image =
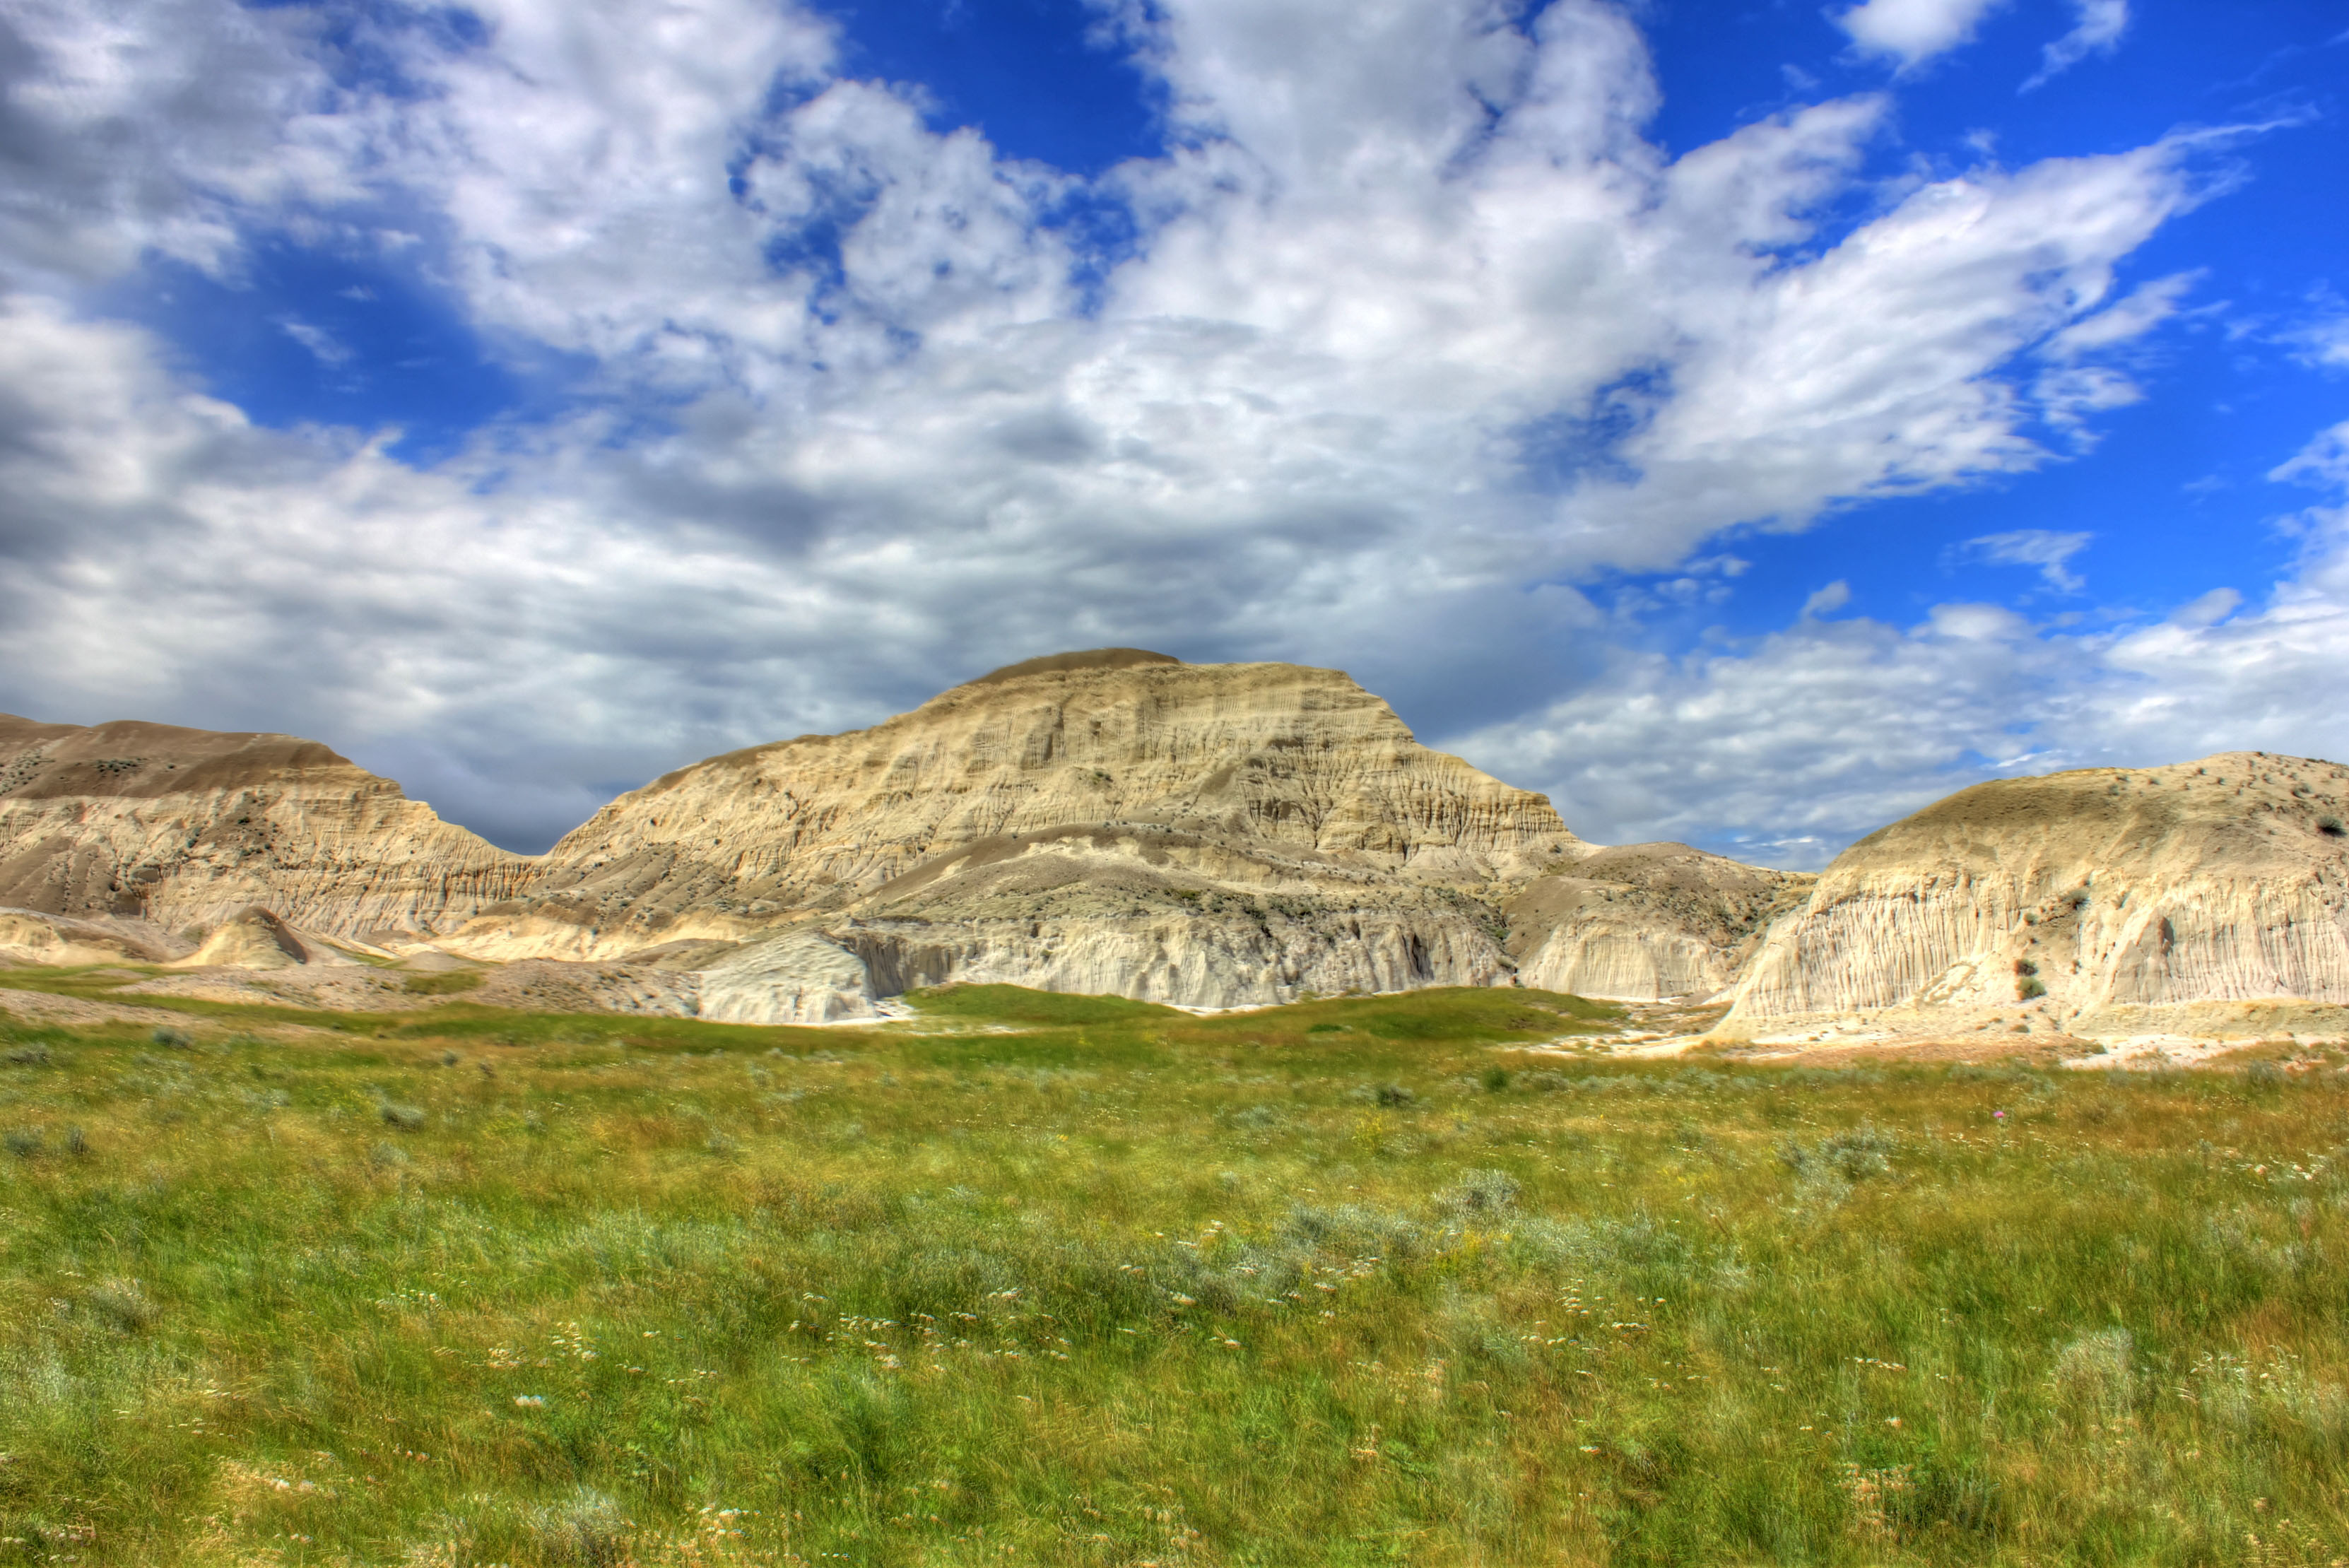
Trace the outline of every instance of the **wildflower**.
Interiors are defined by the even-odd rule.
[[[545,1401],[543,1397],[534,1395],[519,1395],[514,1397],[513,1402],[516,1407],[525,1408],[544,1408]]]

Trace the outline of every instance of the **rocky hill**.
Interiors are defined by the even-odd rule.
[[[556,846],[529,896],[464,926],[443,944],[471,956],[603,958],[682,944],[740,944],[700,954],[705,1015],[740,1020],[854,1015],[875,995],[947,980],[990,981],[1215,1006],[1262,1004],[1312,994],[1510,982],[1509,903],[1524,888],[1592,855],[1541,796],[1510,787],[1417,742],[1388,707],[1340,672],[1275,664],[1192,665],[1136,649],[1055,655],[991,673],[869,730],[787,741],[703,761],[622,797]]]
[[[512,989],[755,1023],[863,1016],[911,985],[985,980],[1216,1007],[1433,985],[1514,985],[1625,999],[1733,995],[1723,1038],[1889,1017],[1899,1027],[2133,1028],[2141,1013],[2276,999],[2349,1005],[2349,769],[2304,758],[2236,752],[2165,769],[2077,771],[1976,785],[1867,837],[1816,879],[1746,866],[1676,844],[1595,847],[1575,837],[1547,800],[1420,745],[1387,706],[1339,672],[1274,664],[1190,665],[1143,650],[1112,649],[1033,660],[967,683],[871,729],[787,740],[695,763],[621,797],[540,858],[501,851],[315,741],[125,722],[82,727],[0,717],[0,963],[153,963],[189,972],[512,965]]]
[[[0,904],[110,923],[121,938],[194,963],[193,946],[234,923],[233,951],[273,965],[338,940],[494,963],[531,959],[657,966],[670,977],[633,993],[687,997],[705,1016],[761,1022],[867,1016],[876,1000],[914,985],[979,979],[1214,1006],[1423,985],[1529,983],[1643,998],[1718,989],[1794,880],[1674,845],[1599,851],[1569,831],[1547,801],[1420,745],[1386,705],[1339,672],[1274,664],[1190,665],[1143,650],[1113,649],[1040,658],[980,677],[871,729],[780,742],[692,764],[620,798],[540,858],[504,854],[313,742],[134,726],[0,726]]]
[[[1947,1016],[1984,1009],[2024,1010],[2081,1034],[2132,1009],[2279,998],[2349,1004],[2349,768],[2303,758],[2234,752],[2154,769],[2091,769],[1974,785],[1859,841],[1827,868],[1801,908],[1775,923],[1744,971],[1723,1032],[1735,1036],[1811,1017],[1880,1009]]]
[[[497,849],[320,744],[280,734],[213,732],[134,721],[76,727],[0,716],[0,905],[107,924],[136,951],[181,951],[254,904],[297,926],[335,936],[399,938],[442,929],[519,892],[533,873],[534,861]]]

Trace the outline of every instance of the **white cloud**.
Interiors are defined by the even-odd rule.
[[[2349,421],[2344,421],[2321,433],[2293,457],[2270,471],[2268,478],[2275,481],[2308,484],[2324,488],[2349,489]]]
[[[1868,0],[1834,17],[1863,52],[1896,57],[1905,66],[1913,66],[1970,42],[1982,21],[2004,0]]]
[[[2324,432],[2270,477],[2327,487],[2334,502],[2300,514],[2301,560],[2252,611],[2233,588],[2212,589],[2159,623],[2092,634],[2042,627],[1999,605],[1941,604],[1905,630],[1868,618],[1825,622],[1809,618],[1744,646],[1678,658],[1619,652],[1606,672],[1542,714],[1454,738],[1456,748],[1481,765],[1551,794],[1568,821],[1602,841],[1700,836],[1760,861],[1815,867],[1849,841],[1983,776],[2100,765],[2149,766],[2238,748],[2349,759],[2349,709],[2333,698],[2349,658],[2349,423]]]
[[[2107,305],[2125,259],[2196,196],[2185,139],[2100,156],[1951,171],[1869,203],[1862,162],[1892,108],[1874,95],[1805,106],[1671,161],[1643,133],[1659,95],[1627,13],[1594,0],[1556,0],[1528,33],[1491,0],[1172,0],[1124,24],[1171,97],[1175,148],[1091,184],[1002,157],[974,131],[935,132],[905,92],[843,77],[828,23],[767,0],[483,4],[479,38],[393,10],[358,25],[400,90],[349,87],[311,12],[190,0],[13,7],[29,39],[0,145],[60,174],[0,217],[0,268],[26,284],[0,316],[1,707],[307,729],[407,772],[420,792],[523,839],[577,820],[598,790],[731,745],[871,719],[952,679],[1045,648],[1129,641],[1198,657],[1268,656],[1340,664],[1456,733],[1539,708],[1604,661],[1605,619],[1568,583],[1602,570],[1674,572],[1729,526],[1795,527],[1858,498],[1946,487],[2053,460],[2029,431],[2109,406],[2127,382],[2095,358],[2155,328],[2177,298],[2169,279]],[[76,312],[57,277],[100,278],[155,248],[230,273],[253,235],[290,231],[354,245],[395,233],[496,347],[526,365],[554,350],[589,367],[564,418],[492,428],[460,456],[419,472],[369,432],[267,432],[176,379],[162,345]],[[1829,667],[1855,713],[1866,680],[1926,669],[1988,683],[1987,648],[2034,670],[2030,637],[1988,610],[1949,609],[1915,634],[1814,618],[1787,639],[1711,674]],[[1132,252],[1096,253],[1055,216],[1076,200],[1129,206]],[[1724,585],[1691,563],[1656,601],[1702,605]],[[1628,679],[1664,699],[1687,671],[1633,660]],[[1871,2],[1869,27],[1965,11]],[[283,328],[326,359],[342,346],[291,317]]]
[[[2089,543],[2094,535],[2084,531],[2059,531],[2042,530],[2016,530],[1974,538],[1965,542],[1965,552],[1987,562],[2035,567],[2050,586],[2066,593],[2077,593],[2085,583],[2068,569],[2068,562]]]
[[[1847,582],[1837,580],[1816,591],[1807,597],[1802,608],[1801,616],[1806,620],[1830,614],[1846,606],[1852,597]]]
[[[246,204],[347,197],[358,189],[342,156],[332,112],[347,102],[315,54],[320,17],[305,8],[248,8],[211,0],[14,0],[0,11],[0,284],[67,285],[117,275],[150,251],[212,271],[231,263],[239,247],[239,210]]]
[[[2116,49],[2129,22],[2129,0],[2073,0],[2077,19],[2074,28],[2044,48],[2042,68],[2024,83],[2023,90],[2030,91],[2093,54],[2108,54]]]
[[[2188,271],[2147,282],[2114,304],[2077,321],[2052,335],[2039,352],[2046,358],[2075,363],[2088,354],[2107,350],[2140,338],[2177,314],[2178,301],[2199,280],[2200,273]]]
[[[2313,301],[2313,313],[2299,325],[2283,333],[2282,339],[2304,363],[2328,369],[2349,369],[2349,305],[2329,291],[2321,291]]]
[[[291,338],[324,365],[334,367],[347,363],[353,356],[353,351],[324,328],[294,317],[279,318],[276,325]]]

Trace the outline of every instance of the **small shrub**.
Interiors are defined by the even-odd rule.
[[[1483,1088],[1489,1092],[1499,1093],[1506,1091],[1510,1082],[1510,1075],[1505,1068],[1495,1066],[1487,1068],[1482,1076]]]
[[[151,1326],[158,1315],[158,1310],[137,1280],[108,1280],[90,1290],[84,1299],[87,1306],[100,1319],[121,1332],[135,1333]]]
[[[424,1127],[428,1119],[428,1113],[421,1108],[386,1100],[379,1107],[380,1117],[389,1126],[405,1130],[413,1130]]]
[[[52,1058],[51,1052],[46,1044],[35,1043],[12,1047],[0,1053],[0,1061],[8,1065],[34,1067],[50,1065]]]
[[[544,1562],[571,1568],[616,1568],[630,1559],[630,1524],[610,1495],[583,1487],[568,1500],[536,1511],[531,1522]]]
[[[2263,1060],[2251,1063],[2246,1071],[2246,1081],[2253,1087],[2270,1088],[2280,1087],[2286,1081],[2286,1075],[2277,1063]]]
[[[478,988],[482,983],[483,975],[478,970],[451,970],[409,975],[403,981],[403,989],[411,995],[433,996],[457,995]]]
[[[2349,834],[2349,828],[2344,828],[2344,822],[2339,817],[2329,814],[2318,817],[2315,824],[2318,831],[2326,836],[2339,838]]]
[[[2017,976],[2026,978],[2037,975],[2039,972],[2036,964],[2026,958],[2018,958],[2013,965],[2013,972]]]
[[[2135,1380],[2131,1366],[2134,1341],[2127,1328],[2113,1326],[2081,1335],[2062,1347],[2055,1358],[2051,1378],[2060,1397],[2106,1413],[2116,1413],[2131,1404]]]
[[[1889,1155],[1898,1149],[1898,1139],[1866,1123],[1859,1127],[1835,1133],[1808,1143],[1790,1140],[1779,1147],[1780,1161],[1801,1178],[1831,1175],[1851,1182],[1890,1172]]]
[[[1326,1206],[1293,1205],[1281,1226],[1283,1239],[1291,1244],[1344,1258],[1411,1259],[1428,1252],[1439,1238],[1430,1227],[1404,1214],[1363,1204],[1352,1203]]]
[[[1435,1206],[1440,1212],[1463,1216],[1488,1216],[1499,1213],[1514,1206],[1520,1184],[1506,1171],[1491,1169],[1476,1169],[1464,1171],[1453,1185],[1436,1196]]]
[[[1394,1108],[1407,1107],[1415,1103],[1418,1097],[1411,1090],[1400,1085],[1389,1083],[1379,1087],[1375,1091],[1374,1099],[1377,1104],[1382,1107]]]
[[[160,1026],[152,1030],[150,1037],[151,1042],[160,1047],[179,1049],[191,1048],[194,1043],[193,1037],[187,1030],[172,1026]]]
[[[0,1138],[0,1147],[4,1147],[10,1155],[22,1159],[32,1159],[40,1156],[46,1150],[46,1137],[40,1128],[26,1127],[11,1130]]]
[[[2034,976],[2025,976],[2019,979],[2016,987],[2017,1000],[2029,1001],[2043,997],[2047,994],[2045,985]]]

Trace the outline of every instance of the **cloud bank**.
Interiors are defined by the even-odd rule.
[[[1123,642],[1201,659],[1286,658],[1345,666],[1484,765],[1545,789],[1592,836],[1728,835],[1799,862],[1986,759],[2199,744],[2220,703],[2244,736],[2241,680],[2276,703],[2338,635],[2339,512],[2306,512],[2307,561],[2251,614],[2098,638],[2035,629],[2003,610],[1945,605],[1912,627],[1806,616],[1751,646],[1679,658],[1642,652],[1588,587],[1605,574],[1678,571],[1728,528],[1796,529],[1867,500],[1961,486],[2056,461],[2084,420],[2136,395],[2116,353],[2161,324],[2185,281],[2115,297],[2121,264],[2203,193],[2196,137],[2009,169],[1990,162],[1882,181],[1865,172],[1893,105],[1871,94],[1795,107],[1672,160],[1648,137],[1659,91],[1640,33],[1615,5],[1557,0],[1528,25],[1484,0],[1173,0],[1105,21],[1167,93],[1166,151],[1083,181],[929,123],[916,89],[854,77],[823,15],[751,0],[485,0],[463,14],[392,5],[361,18],[202,0],[18,1],[0,15],[0,706],[58,717],[132,715],[317,734],[508,843],[542,844],[611,793],[688,758],[792,733],[869,722],[950,682],[1043,650]],[[104,289],[166,258],[233,285],[264,242],[365,257],[434,288],[539,401],[431,464],[400,459],[396,430],[265,426],[212,394],[154,333],[106,315]],[[1840,18],[1859,43],[1915,62],[1964,40],[1986,4],[1872,0]],[[1980,545],[2064,587],[2075,535],[2013,536]],[[280,328],[323,362],[348,350],[324,327],[289,315]]]

